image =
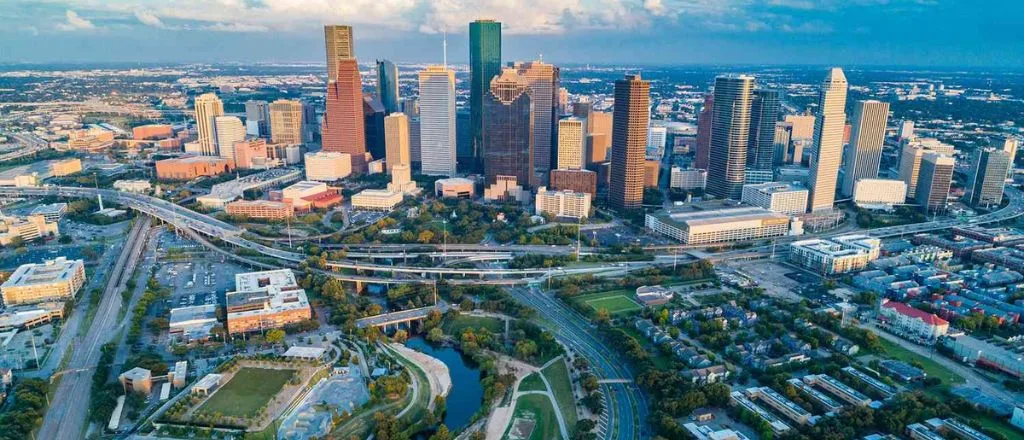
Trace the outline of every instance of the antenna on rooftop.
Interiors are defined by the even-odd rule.
[[[447,68],[447,36],[446,25],[443,29],[443,65],[446,70]]]

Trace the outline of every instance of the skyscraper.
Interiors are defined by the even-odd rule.
[[[695,155],[694,168],[703,169],[707,169],[709,160],[714,101],[714,93],[707,93],[705,97],[703,106],[698,116],[698,126],[696,140],[696,151]]]
[[[234,146],[236,142],[244,141],[246,135],[246,131],[244,126],[239,118],[234,116],[218,116],[214,118],[214,127],[217,150],[220,156],[226,158],[233,160],[235,156],[234,151]]]
[[[1009,153],[1001,149],[995,148],[986,148],[977,150],[970,177],[967,182],[966,194],[968,204],[975,207],[984,207],[999,206],[1002,200],[1006,174],[1009,167]]]
[[[559,69],[553,65],[538,61],[520,63],[516,62],[514,66],[519,76],[527,81],[533,106],[533,151],[535,180],[540,185],[546,185],[548,174],[552,168],[553,147],[557,141],[556,135],[557,127],[557,112],[559,81]]]
[[[483,145],[484,102],[490,89],[491,80],[501,73],[501,23],[493,20],[477,20],[469,24],[470,74],[470,96],[471,126],[473,155],[478,163],[474,167],[479,169],[483,155],[481,150]]]
[[[338,79],[338,62],[342,60],[355,59],[354,46],[354,40],[351,26],[337,25],[324,25],[325,36],[326,58],[328,74],[328,83]]]
[[[706,193],[725,199],[740,200],[744,183],[750,132],[750,115],[753,97],[754,77],[746,75],[729,75],[716,78],[714,89],[714,100]]]
[[[516,69],[504,69],[499,76],[492,79],[488,95],[485,100],[483,109],[486,114],[484,121],[483,165],[487,186],[496,183],[500,178],[515,177],[517,184],[525,188],[534,185],[533,130],[533,108],[528,81],[517,74]]]
[[[659,159],[664,156],[668,136],[667,127],[660,125],[655,125],[653,121],[648,130],[647,156],[650,157]]]
[[[775,133],[773,141],[775,150],[773,157],[773,165],[779,165],[792,162],[789,157],[793,126],[790,122],[777,122],[775,125]]]
[[[350,154],[352,161],[352,173],[358,175],[368,172],[365,157],[366,149],[364,125],[363,103],[361,83],[358,65],[355,59],[350,58],[337,61],[336,80],[328,82],[326,102],[326,111],[323,119],[322,138],[323,151],[334,151]]]
[[[755,90],[752,98],[748,142],[747,167],[752,170],[767,171],[773,170],[773,160],[775,149],[774,139],[775,135],[775,125],[778,119],[780,100],[778,91],[772,90]]]
[[[385,130],[384,121],[386,113],[382,104],[375,98],[364,96],[363,101],[363,108],[365,139],[367,151],[371,153],[372,158],[376,160],[386,156],[385,143]]]
[[[422,174],[452,176],[456,174],[456,124],[455,79],[454,71],[442,65],[432,65],[419,72],[420,115],[419,126],[420,135],[419,142]]]
[[[393,62],[386,60],[376,60],[377,78],[376,92],[377,98],[383,106],[386,114],[400,111],[398,83],[398,70]]]
[[[303,128],[304,124],[303,107],[301,102],[294,100],[290,100],[278,99],[269,105],[270,133],[272,142],[276,144],[303,144]]]
[[[909,140],[914,138],[914,131],[915,125],[913,120],[903,120],[898,133],[899,139],[901,142],[904,141]]]
[[[195,115],[198,139],[201,155],[214,156],[218,155],[214,124],[214,118],[224,115],[223,103],[216,94],[210,93],[206,93],[195,98]]]
[[[612,156],[610,168],[609,201],[613,207],[625,210],[637,209],[642,205],[645,169],[645,154],[650,107],[650,83],[636,74],[615,81],[614,90],[614,103],[612,137]]]
[[[411,165],[409,130],[409,119],[404,113],[396,112],[385,117],[384,124],[385,128],[386,148],[386,167],[389,173],[396,164]]]
[[[998,136],[992,140],[992,146],[996,148],[1002,149],[1008,153],[1009,159],[1009,166],[1007,174],[1007,178],[1012,178],[1013,172],[1019,145],[1019,139],[1012,136]]]
[[[945,210],[955,164],[953,157],[934,152],[927,152],[922,156],[915,198],[917,204],[926,212],[941,212]]]
[[[854,185],[857,180],[865,178],[876,178],[878,174],[890,103],[873,100],[859,100],[854,105],[851,137],[849,144],[846,149],[844,177],[842,189],[842,194],[848,197],[853,195]]]
[[[254,136],[262,137],[266,137],[270,136],[270,120],[269,105],[266,101],[258,100],[245,101],[245,108],[247,133]]]
[[[824,211],[833,209],[839,169],[841,161],[845,123],[845,106],[847,91],[847,81],[841,68],[833,67],[821,85],[813,138],[814,153],[810,166],[810,177],[808,181],[811,193],[808,202],[808,212]]]
[[[572,169],[576,170],[583,169],[584,165],[584,154],[586,143],[585,128],[586,120],[578,117],[569,117],[558,122],[557,168],[567,170]]]

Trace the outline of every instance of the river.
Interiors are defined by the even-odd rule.
[[[455,348],[444,346],[436,346],[429,343],[421,337],[413,337],[406,342],[406,346],[438,359],[448,367],[452,383],[452,388],[446,399],[446,412],[442,422],[453,432],[465,427],[469,423],[473,416],[482,407],[483,389],[480,381],[481,377],[480,371],[469,358],[464,356]]]

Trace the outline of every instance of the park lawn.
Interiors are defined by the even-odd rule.
[[[219,389],[199,408],[199,412],[209,414],[219,413],[225,416],[249,418],[276,395],[296,372],[295,370],[285,369],[286,370],[243,367],[232,377],[230,381]]]
[[[1001,434],[1010,439],[1020,436],[1020,431],[1013,427],[1006,419],[1002,419],[986,414],[976,412],[968,416],[966,415],[963,416],[977,422],[985,429]]]
[[[534,420],[536,423],[529,439],[530,440],[549,440],[562,438],[553,411],[554,411],[547,396],[538,394],[531,394],[518,397],[514,411],[513,418],[525,418]],[[503,438],[507,438],[512,425],[511,423]]]
[[[446,319],[442,325],[442,330],[447,334],[459,337],[468,327],[477,330],[481,328],[485,328],[493,333],[502,333],[504,330],[504,322],[500,319],[492,317],[483,317],[467,315],[459,315],[452,318]]]
[[[532,373],[525,377],[520,383],[518,389],[519,392],[528,391],[546,391],[547,387],[546,386],[541,378],[539,373]]]
[[[576,406],[572,388],[571,379],[566,365],[564,361],[559,359],[541,371],[544,376],[548,381],[557,404],[567,427],[571,431],[575,427],[577,419]]]
[[[648,351],[651,360],[656,368],[664,370],[670,368],[671,364],[671,359],[663,353],[660,347],[654,345],[652,341],[642,334],[632,325],[625,325],[617,327],[629,335]]]
[[[885,352],[888,356],[901,361],[909,363],[916,361],[922,365],[923,369],[929,377],[936,377],[942,380],[942,385],[950,385],[964,383],[964,378],[948,369],[936,362],[926,357],[921,356],[885,339],[880,337],[879,340]]]
[[[613,291],[579,296],[578,300],[582,301],[596,310],[604,308],[611,314],[623,314],[637,311],[643,308],[641,305],[629,297],[629,292],[624,290]]]

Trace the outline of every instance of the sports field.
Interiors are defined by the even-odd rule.
[[[296,371],[287,369],[271,369],[243,367],[224,385],[213,394],[196,412],[214,415],[218,413],[225,416],[249,418],[256,413],[279,392]]]
[[[631,298],[629,292],[625,290],[617,290],[613,291],[584,295],[579,297],[580,300],[597,310],[604,308],[611,314],[622,314],[637,311],[642,309],[641,305]]]

